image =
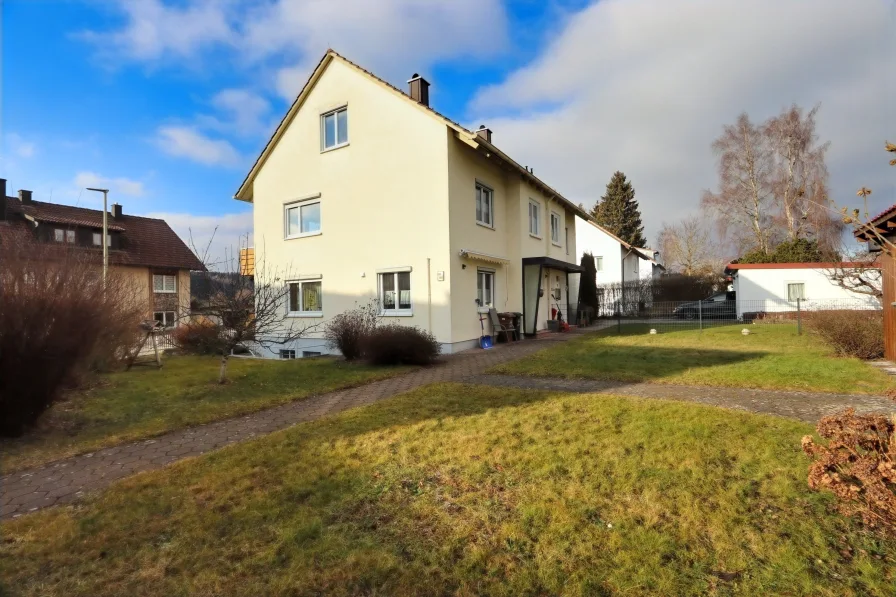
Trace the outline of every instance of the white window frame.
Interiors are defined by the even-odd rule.
[[[596,271],[599,272],[603,271],[603,256],[593,256],[594,260],[595,266]]]
[[[294,234],[290,234],[289,225],[289,212],[293,209],[298,209],[298,221],[300,230],[302,225],[301,212],[302,208],[311,206],[315,204],[321,205],[321,194],[314,195],[294,200],[284,203],[284,209],[283,213],[284,219],[284,238],[288,240],[293,239],[319,235],[322,234],[322,225],[323,221],[322,206],[320,210],[321,214],[319,227],[316,231],[301,232]]]
[[[332,151],[349,145],[347,103],[336,108],[321,113],[320,118],[320,139],[321,153]],[[335,144],[327,147],[326,143],[326,132],[325,127],[326,117],[331,115],[335,115]],[[346,140],[340,144],[338,141],[339,136],[338,119],[338,113],[345,112],[346,129]]]
[[[55,228],[53,234],[54,232],[54,242],[64,243],[65,239],[65,230],[61,228]]]
[[[529,201],[529,235],[540,240],[542,238],[541,229],[542,229],[541,222],[541,204],[531,199]],[[535,229],[533,232],[533,214],[534,216]]]
[[[484,309],[495,307],[496,295],[496,272],[494,269],[486,268],[477,268],[477,298],[480,302],[480,307]],[[484,292],[485,286],[484,282],[486,278],[490,278],[491,286],[491,302],[486,302],[484,298]]]
[[[323,299],[323,291],[322,276],[312,277],[286,281],[288,286],[295,284],[299,286],[298,290],[299,310],[294,312],[291,308],[291,288],[287,295],[287,317],[323,317],[322,305]],[[303,286],[310,283],[320,283],[320,294],[321,310],[313,311],[308,311],[304,310],[304,297]]]
[[[153,313],[153,320],[157,322],[156,315],[162,314],[162,325],[163,329],[171,329],[177,326],[177,317],[175,311],[157,311]],[[168,315],[170,314],[170,321]]]
[[[93,232],[93,246],[101,246],[101,242],[102,232]],[[111,234],[107,234],[107,246],[111,248]]]
[[[296,359],[296,349],[279,349],[279,358],[286,360]]]
[[[153,293],[162,294],[172,294],[177,292],[177,276],[170,274],[153,274],[152,281],[153,289]],[[161,279],[161,283],[157,287],[157,279]],[[168,282],[172,282],[169,286]]]
[[[75,230],[67,229],[65,232],[65,240],[66,244],[75,244],[77,239]]]
[[[804,296],[799,297],[801,301],[806,301],[806,296],[805,281],[796,280],[792,281],[785,281],[785,289],[787,301],[795,303],[797,299],[790,299],[790,287],[796,285],[802,286],[802,290],[801,294]]]
[[[475,184],[474,195],[474,209],[476,208],[477,194],[481,199],[486,192],[488,195],[488,207],[489,221],[480,218],[477,213],[476,220],[477,224],[491,229],[495,229],[494,196],[494,191],[492,188],[477,180]],[[484,210],[480,208],[480,213],[484,213]]]
[[[408,317],[413,316],[413,284],[411,278],[412,269],[406,267],[402,268],[390,268],[377,271],[377,296],[379,303],[379,315],[386,317]],[[396,295],[395,308],[386,310],[385,305],[383,280],[385,276],[393,276]],[[400,308],[400,298],[399,277],[403,273],[408,273],[409,286],[410,308]]]
[[[561,220],[560,215],[556,212],[552,210],[550,215],[551,237],[551,243],[557,246],[562,246],[560,240],[560,230]]]

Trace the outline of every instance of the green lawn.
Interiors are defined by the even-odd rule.
[[[310,395],[356,385],[406,372],[409,368],[382,368],[348,363],[334,358],[299,359],[287,361],[231,358],[228,367],[228,384],[216,384],[220,359],[216,357],[177,356],[166,359],[162,370],[145,367],[100,376],[94,388],[74,393],[51,409],[34,432],[13,440],[0,440],[3,472],[24,468],[78,453],[160,434],[174,429],[239,415],[306,397]]]
[[[650,325],[631,324],[623,326],[621,335],[613,328],[562,343],[522,359],[495,367],[489,372],[505,374],[624,381],[831,392],[881,394],[893,385],[887,375],[857,359],[836,357],[817,337],[807,334],[799,336],[794,325],[742,325],[717,327],[704,330],[663,331],[656,335],[649,335]],[[746,326],[751,333],[745,336],[740,332]]]
[[[811,492],[806,485],[807,458],[799,451],[800,437],[813,428],[795,421],[682,403],[442,384],[291,429],[126,480],[80,506],[50,509],[1,524],[0,575],[10,593],[41,596],[320,595],[734,595],[889,596],[896,593],[896,542],[876,538],[833,512],[830,495]]]

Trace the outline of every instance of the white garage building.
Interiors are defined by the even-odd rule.
[[[847,290],[831,280],[830,273],[838,269],[850,268],[853,264],[846,263],[772,263],[768,264],[729,264],[725,270],[733,275],[733,289],[736,293],[738,319],[746,313],[768,313],[792,311],[796,309],[798,298],[802,308],[807,310],[828,309],[881,309],[879,299],[872,296]]]

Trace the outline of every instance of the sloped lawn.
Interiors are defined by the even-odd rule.
[[[0,469],[4,473],[79,453],[160,434],[175,429],[240,415],[320,393],[356,385],[406,372],[410,368],[386,368],[347,363],[336,358],[322,358],[289,360],[229,359],[227,384],[216,383],[220,359],[213,357],[177,356],[165,359],[163,368],[137,367],[128,372],[119,372],[100,376],[92,389],[71,393],[66,400],[58,403],[44,416],[39,428],[23,437],[12,440],[0,440]]]
[[[896,542],[880,540],[832,512],[830,496],[808,491],[800,438],[812,428],[800,422],[682,403],[444,384],[426,388],[126,480],[83,505],[46,510],[1,524],[0,576],[11,594],[51,596],[303,595],[734,595],[889,596],[896,593]]]
[[[550,377],[577,378],[633,382],[643,382],[847,393],[883,394],[893,384],[886,374],[857,359],[836,357],[832,350],[808,332],[798,336],[796,325],[741,325],[713,327],[700,332],[696,330],[664,331],[655,335],[649,334],[650,325],[626,324],[618,334],[615,327],[556,345],[522,359],[494,367],[490,373]],[[746,327],[752,332],[745,337],[740,331]]]

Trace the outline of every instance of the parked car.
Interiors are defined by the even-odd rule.
[[[715,293],[702,301],[697,301],[684,303],[675,308],[673,312],[677,318],[692,320],[702,316],[703,319],[736,319],[737,315],[735,291]]]

